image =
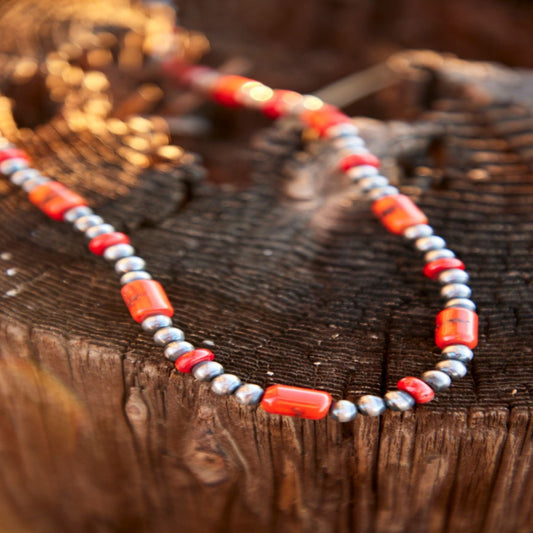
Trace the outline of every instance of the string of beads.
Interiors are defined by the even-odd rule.
[[[330,394],[320,390],[277,384],[264,389],[256,384],[244,383],[236,375],[227,373],[209,349],[195,347],[185,340],[184,332],[172,324],[173,308],[161,284],[152,278],[143,259],[137,255],[127,235],[117,230],[94,212],[83,197],[30,167],[30,159],[27,154],[0,137],[0,172],[28,193],[29,201],[52,219],[68,223],[87,237],[90,251],[111,263],[120,280],[122,297],[132,317],[163,349],[165,357],[173,362],[177,371],[192,374],[197,380],[209,382],[212,391],[219,395],[233,395],[242,405],[258,405],[269,413],[319,420],[329,415],[339,422],[352,421],[358,413],[376,417],[387,409],[403,411],[431,401],[436,392],[449,388],[451,381],[465,375],[478,339],[478,320],[464,265],[447,246],[443,238],[435,234],[423,212],[384,177],[379,173],[380,161],[367,150],[357,128],[343,112],[313,96],[285,90],[274,90],[255,80],[235,75],[224,75],[210,68],[170,60],[162,64],[163,71],[180,83],[208,95],[221,104],[232,107],[243,106],[258,110],[274,119],[290,116],[298,118],[304,127],[311,128],[338,152],[338,169],[357,185],[362,193],[371,203],[372,211],[390,233],[402,236],[424,255],[424,274],[442,285],[440,293],[445,305],[436,318],[435,342],[441,350],[442,360],[420,377],[409,376],[398,380],[397,390],[388,391],[384,396],[364,395],[353,401],[345,399],[333,400]]]

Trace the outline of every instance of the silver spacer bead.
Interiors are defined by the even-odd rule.
[[[298,116],[307,111],[320,109],[324,106],[324,102],[319,98],[313,95],[304,94],[301,99],[292,103],[292,102],[286,106],[286,112],[292,115]]]
[[[261,400],[264,393],[264,389],[258,385],[254,384],[247,383],[238,387],[234,394],[234,395],[239,403],[245,405],[254,405],[258,404]]]
[[[71,209],[67,211],[64,215],[64,221],[71,223],[73,223],[80,218],[86,216],[93,214],[93,210],[87,206],[79,206]]]
[[[174,341],[166,345],[165,350],[165,357],[173,362],[179,357],[194,350],[194,346],[190,342],[184,341]]]
[[[327,128],[324,134],[325,138],[332,140],[339,138],[346,137],[358,136],[359,130],[355,125],[348,123],[343,123],[331,126]]]
[[[373,189],[377,188],[381,188],[387,186],[389,182],[384,176],[379,175],[371,177],[364,178],[357,182],[358,186],[363,193],[367,193]]]
[[[120,275],[133,271],[138,271],[143,270],[146,266],[145,260],[140,257],[136,256],[129,256],[118,260],[115,264],[114,268],[116,273]]]
[[[155,333],[159,328],[167,327],[172,325],[172,319],[165,315],[152,315],[143,320],[141,326],[143,330],[149,333]]]
[[[210,381],[216,377],[224,373],[224,369],[222,365],[215,361],[204,361],[199,363],[192,368],[192,373],[195,378],[200,381]]]
[[[404,411],[409,410],[413,408],[415,404],[415,400],[409,393],[402,391],[394,390],[396,391],[390,391],[385,394],[384,397],[385,402],[388,408],[394,411]]]
[[[129,244],[125,244],[123,243],[110,246],[105,249],[103,256],[106,260],[111,261],[116,261],[119,259],[126,257],[131,256],[135,254],[135,249]]]
[[[34,189],[50,181],[50,179],[44,176],[38,176],[25,181],[21,186],[24,191],[29,193],[30,192]]]
[[[438,249],[429,251],[425,253],[424,260],[427,263],[440,259],[447,258],[455,258],[455,253],[451,250],[444,248],[441,249]]]
[[[471,297],[472,292],[469,286],[459,283],[451,283],[443,286],[440,292],[442,298],[446,300],[461,298],[467,299]]]
[[[84,232],[91,227],[104,223],[104,220],[99,215],[93,214],[87,214],[89,215],[82,216],[76,219],[73,224],[75,229],[81,232]]]
[[[242,383],[240,379],[236,375],[223,373],[212,380],[211,385],[211,390],[215,393],[219,395],[228,395],[233,393]]]
[[[174,327],[164,327],[157,330],[154,335],[153,339],[156,345],[161,346],[165,346],[171,342],[181,341],[185,339],[184,333],[181,329]]]
[[[133,271],[125,273],[121,276],[120,281],[121,285],[125,285],[134,281],[143,280],[148,280],[153,278],[150,273],[140,270],[142,271]]]
[[[373,395],[363,395],[358,399],[357,404],[358,411],[367,416],[378,416],[386,410],[386,406],[385,402],[381,397]]]
[[[357,415],[357,409],[356,405],[352,402],[347,400],[340,400],[333,403],[330,409],[330,416],[335,420],[339,422],[348,422],[354,419]]]
[[[29,164],[27,160],[20,158],[11,158],[13,159],[8,159],[0,163],[0,173],[6,175],[10,175],[20,170],[29,168]]]
[[[468,309],[472,311],[476,311],[476,304],[472,300],[465,298],[452,298],[445,303],[445,308],[456,307]]]
[[[23,183],[31,179],[41,176],[41,174],[38,170],[31,168],[23,169],[15,172],[10,176],[10,180],[14,185],[21,186],[23,185]]]
[[[448,389],[451,384],[451,379],[449,375],[439,370],[431,370],[423,373],[421,377],[423,381],[427,383],[435,392],[437,392]]]
[[[445,241],[442,237],[435,235],[431,235],[433,236],[424,237],[416,240],[414,245],[417,250],[421,252],[426,252],[434,250],[439,250],[447,246]]]
[[[104,223],[99,225],[88,228],[85,233],[86,237],[91,240],[100,235],[112,233],[116,230],[111,224]]]
[[[464,363],[470,362],[472,360],[474,355],[472,350],[468,347],[464,345],[451,345],[444,348],[441,353],[444,358],[458,360]]]
[[[392,186],[386,186],[386,187],[374,189],[369,192],[368,196],[371,201],[375,201],[381,198],[389,196],[396,196],[400,194],[400,191],[396,187]]]
[[[438,281],[442,284],[446,285],[452,283],[465,283],[469,281],[469,277],[468,273],[461,269],[449,269],[441,272],[438,276]]]
[[[362,179],[379,175],[379,169],[373,166],[369,165],[359,165],[361,166],[356,166],[349,169],[346,174],[352,181],[356,182]]]
[[[461,378],[465,376],[467,372],[467,368],[464,363],[458,360],[452,359],[447,359],[437,363],[436,368],[441,371],[445,373],[453,379]]]
[[[417,224],[406,228],[403,234],[407,240],[415,240],[433,235],[433,229],[430,225],[424,224]]]
[[[358,136],[354,135],[355,136],[345,136],[337,138],[331,141],[330,144],[331,147],[336,150],[346,150],[355,149],[358,151],[355,153],[360,153],[358,149],[365,148],[365,144],[362,138]]]

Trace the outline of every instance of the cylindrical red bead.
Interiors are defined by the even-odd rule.
[[[458,344],[467,346],[472,349],[478,344],[478,316],[475,312],[465,308],[459,308],[451,307],[441,311],[437,316],[435,338],[437,346],[442,349],[450,345]]]
[[[427,224],[427,218],[424,214],[414,203],[410,198],[401,194],[400,195],[388,196],[376,200],[372,205],[372,211],[381,221],[384,226],[392,233],[397,234],[402,234],[407,227],[418,224]]]
[[[171,317],[174,311],[163,288],[160,283],[154,280],[137,280],[123,286],[121,290],[121,294],[126,305],[132,317],[135,321],[140,323],[146,318],[150,316],[159,314]]]
[[[442,258],[430,262],[426,264],[423,271],[426,276],[432,279],[436,279],[441,272],[445,270],[452,269],[459,269],[464,270],[465,268],[464,263],[460,260],[456,258]]]
[[[83,197],[72,191],[62,184],[55,181],[49,181],[32,189],[29,193],[29,200],[52,219],[57,220],[63,220],[64,213],[72,208],[87,205],[87,201]]]
[[[375,155],[371,154],[351,154],[341,159],[338,166],[341,171],[346,171],[356,166],[365,165],[373,166],[379,169],[380,165],[380,161]]]
[[[271,118],[276,119],[285,114],[287,107],[300,101],[302,97],[302,95],[294,91],[284,90],[275,90],[272,97],[261,105],[261,109],[262,113]]]
[[[185,373],[190,373],[195,365],[201,362],[206,361],[210,361],[214,360],[214,354],[210,350],[202,348],[198,348],[191,351],[179,357],[175,362],[175,366],[178,371]]]
[[[314,129],[322,136],[326,131],[326,130],[332,126],[343,123],[351,123],[351,119],[337,108],[330,105],[324,105],[318,109],[305,111],[302,115],[302,119],[306,124]]]
[[[13,158],[29,160],[30,159],[28,155],[25,151],[18,148],[7,148],[0,151],[0,163],[8,159],[13,159]]]
[[[246,83],[254,81],[249,78],[233,75],[222,76],[223,77],[216,81],[212,94],[213,99],[225,106],[234,107],[241,105],[238,99],[238,92]]]
[[[98,236],[92,239],[89,243],[89,248],[91,252],[97,255],[102,255],[108,247],[118,244],[130,244],[130,238],[126,234],[119,232],[111,232],[113,233],[103,234]]]
[[[304,418],[316,420],[323,418],[327,415],[332,399],[329,393],[312,389],[282,385],[273,385],[266,389],[261,402],[261,407],[266,411],[270,413]]]
[[[397,386],[399,390],[409,393],[414,399],[416,403],[421,404],[431,401],[434,397],[435,393],[431,387],[421,379],[414,377],[405,377],[398,381]]]

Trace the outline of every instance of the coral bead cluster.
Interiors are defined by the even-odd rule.
[[[161,284],[152,278],[143,259],[137,255],[127,235],[117,230],[92,211],[84,198],[31,167],[28,155],[4,139],[0,141],[0,171],[29,194],[29,201],[52,219],[70,224],[87,237],[89,250],[111,263],[120,280],[122,298],[132,317],[163,351],[166,358],[173,362],[177,372],[192,374],[197,380],[209,382],[212,392],[221,395],[232,395],[243,405],[259,405],[268,413],[318,420],[328,415],[340,422],[352,421],[358,414],[376,417],[386,410],[403,411],[431,401],[436,392],[447,389],[453,380],[464,376],[476,345],[478,321],[464,265],[433,230],[424,214],[409,197],[402,194],[379,171],[380,163],[377,157],[369,152],[351,119],[338,109],[311,95],[302,95],[293,91],[274,90],[259,82],[245,77],[221,74],[210,68],[170,60],[161,64],[166,75],[195,90],[205,93],[221,104],[232,107],[243,106],[255,109],[274,119],[288,116],[299,119],[304,127],[313,129],[323,141],[331,143],[338,153],[337,169],[355,183],[371,204],[372,212],[389,232],[401,236],[424,256],[424,275],[440,284],[443,307],[436,320],[435,342],[441,351],[441,359],[435,366],[418,377],[410,376],[399,379],[396,390],[389,391],[383,396],[365,395],[355,399],[334,400],[329,393],[313,389],[277,384],[264,388],[256,384],[242,382],[236,375],[227,373],[209,349],[195,347],[185,339],[184,332],[173,324],[173,307]]]

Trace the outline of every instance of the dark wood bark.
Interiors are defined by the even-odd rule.
[[[533,78],[530,72],[461,61],[431,53],[395,55],[400,82],[372,100],[383,116],[408,117],[412,122],[358,120],[368,144],[384,161],[384,172],[417,200],[436,229],[467,263],[480,316],[480,345],[468,375],[430,404],[404,414],[388,413],[379,419],[360,417],[346,425],[279,418],[212,395],[207,386],[177,373],[133,322],[122,304],[117,281],[106,262],[89,254],[81,236],[41,215],[14,186],[0,181],[0,453],[0,530],[8,532],[228,531],[333,532],[472,532],[525,533],[533,530],[533,405],[533,295],[531,288],[533,205],[532,162]],[[370,213],[368,204],[328,169],[328,153],[302,157],[299,132],[291,128],[261,130],[251,148],[243,134],[259,122],[253,116],[214,114],[215,134],[188,144],[205,155],[212,178],[200,181],[198,167],[185,158],[183,165],[157,164],[141,169],[122,155],[123,140],[82,129],[73,132],[47,97],[38,75],[24,85],[3,84],[15,103],[15,119],[32,130],[19,130],[17,143],[27,149],[39,168],[86,195],[102,215],[121,230],[127,230],[153,275],[163,282],[176,308],[176,322],[198,347],[213,342],[218,359],[241,379],[265,385],[277,382],[329,390],[336,398],[386,392],[404,375],[418,375],[439,360],[431,338],[439,306],[437,285],[421,276],[421,259],[402,240],[387,234]],[[3,107],[0,127],[7,135],[17,135]],[[117,77],[117,101],[124,101],[128,82]],[[50,30],[41,18],[41,46],[49,46]],[[3,52],[20,53],[17,43],[5,37]],[[317,73],[303,67],[300,82],[311,83]],[[3,21],[12,20],[13,3],[3,4]]]

